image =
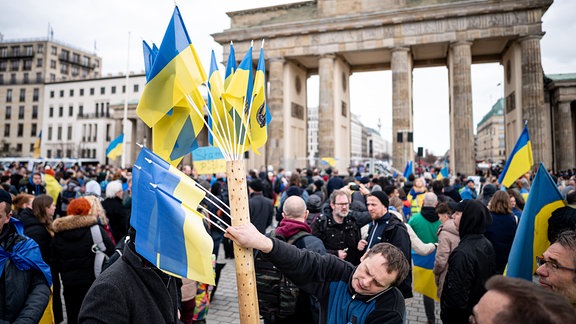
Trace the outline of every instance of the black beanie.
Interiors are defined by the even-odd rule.
[[[374,191],[370,193],[372,194],[371,195],[379,199],[382,204],[387,208],[389,208],[389,200],[388,196],[385,192],[381,191]]]

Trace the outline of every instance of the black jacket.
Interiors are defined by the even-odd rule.
[[[331,255],[322,256],[311,251],[303,250],[277,239],[273,239],[273,250],[265,256],[295,284],[308,293],[318,298],[321,308],[319,323],[362,323],[369,324],[392,323],[402,323],[405,312],[404,298],[398,289],[394,287],[376,296],[361,295],[354,292],[351,286],[352,276],[355,270],[354,266]]]
[[[250,195],[249,203],[250,221],[262,234],[266,234],[266,228],[271,224],[274,213],[274,208],[272,200],[263,196],[261,192],[255,192]]]
[[[122,238],[126,235],[129,227],[129,215],[128,211],[124,206],[121,199],[117,197],[112,198],[107,198],[101,203],[106,213],[106,215],[109,221],[109,226],[115,241],[120,242]]]
[[[41,252],[43,260],[49,265],[51,265],[51,247],[52,237],[46,228],[33,214],[32,209],[26,208],[19,213],[17,218],[21,221],[24,227],[24,234],[29,237],[33,239],[39,245]]]
[[[488,220],[491,219],[488,209],[476,200],[468,200],[463,212],[459,225],[460,243],[449,256],[448,263],[448,269],[441,296],[441,318],[443,323],[466,323],[474,307],[486,291],[484,286],[486,281],[496,273],[495,253],[491,243],[483,234],[487,226]]]
[[[91,284],[95,280],[94,267],[95,253],[91,252],[94,244],[90,229],[92,225],[96,224],[96,217],[92,216],[80,216],[72,215],[58,218],[54,221],[53,226],[55,233],[53,240],[53,247],[52,251],[55,269],[59,271],[64,286],[69,285]],[[105,255],[111,256],[114,252],[114,245],[108,235],[103,228],[99,226],[103,241],[106,247]]]
[[[358,251],[357,246],[361,238],[360,226],[357,222],[356,218],[350,215],[346,216],[341,224],[336,222],[333,217],[331,208],[329,204],[324,204],[323,211],[311,225],[313,235],[319,238],[324,244],[327,253],[338,256],[338,250],[342,250],[347,249],[347,256],[345,260],[357,266],[360,263],[361,251]]]
[[[409,273],[406,278],[398,287],[405,298],[413,298],[412,285],[411,241],[405,224],[396,217],[391,215],[390,213],[387,213],[379,219],[373,222],[370,226],[367,240],[368,242],[367,249],[378,243],[389,243],[395,246],[401,250],[406,258],[410,267]]]
[[[85,297],[79,315],[79,323],[108,323],[112,324],[133,323],[180,323],[178,319],[178,294],[177,279],[166,274],[154,267],[134,251],[134,246],[131,242],[125,245],[122,257],[114,263],[96,279]]]

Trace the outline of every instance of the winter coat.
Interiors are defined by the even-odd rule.
[[[249,204],[250,218],[250,222],[264,235],[268,226],[272,223],[272,219],[274,214],[274,208],[272,200],[263,196],[261,192],[254,192],[250,195]]]
[[[106,198],[103,202],[102,200],[102,205],[105,211],[109,221],[109,226],[112,233],[115,241],[118,242],[126,235],[129,227],[129,217],[128,210],[124,206],[121,199],[117,197],[112,198]]]
[[[350,214],[344,218],[341,224],[336,222],[333,217],[331,208],[329,204],[325,204],[323,208],[322,214],[317,217],[316,221],[312,223],[312,234],[320,239],[324,244],[327,253],[338,256],[338,250],[342,250],[347,249],[347,255],[345,260],[355,265],[360,264],[361,251],[358,251],[357,246],[361,238],[360,226],[355,218]]]
[[[413,229],[408,223],[404,223],[405,226],[409,235],[412,250],[417,254],[423,256],[429,255],[435,251],[436,247],[435,243],[424,243],[417,235]],[[397,217],[401,221],[403,222],[403,216],[399,213],[397,211],[389,210],[389,213]]]
[[[52,251],[54,262],[54,266],[60,273],[63,285],[80,285],[91,284],[95,278],[94,269],[95,253],[91,251],[94,244],[90,228],[93,225],[97,224],[96,216],[80,216],[72,215],[70,216],[60,217],[53,222],[53,228],[55,233],[52,246]],[[105,254],[109,256],[113,254],[115,246],[103,228],[99,225],[102,238],[106,248]]]
[[[170,276],[157,269],[135,252],[133,243],[128,243],[125,247],[122,257],[113,264],[96,279],[84,299],[79,316],[79,323],[108,323],[112,324],[133,323],[179,323],[178,316],[178,290],[176,278]]]
[[[33,239],[39,245],[43,259],[47,264],[51,265],[51,250],[52,236],[46,228],[34,215],[31,209],[25,208],[18,214],[18,218],[22,223],[24,227],[24,234],[29,237]]]
[[[441,224],[438,216],[435,211],[434,207],[422,207],[420,213],[412,215],[408,223],[416,233],[421,240],[425,243],[437,243],[438,239],[437,235],[438,229]]]
[[[355,270],[354,266],[331,255],[322,255],[309,251],[303,250],[274,238],[271,252],[264,255],[297,286],[308,293],[318,298],[321,308],[319,323],[363,323],[367,324],[394,323],[402,323],[405,312],[404,300],[399,290],[395,286],[374,296],[361,295],[354,292],[350,284]]]
[[[503,273],[508,262],[509,255],[517,228],[516,217],[512,214],[505,215],[503,214],[491,213],[493,221],[486,229],[485,236],[492,244],[496,255],[496,270],[498,274],[503,274]]]
[[[12,260],[7,259],[0,277],[0,322],[17,323],[38,323],[44,312],[49,300],[50,294],[50,288],[45,277],[42,272],[33,269],[25,270],[19,270]],[[15,245],[23,241],[29,240],[25,236],[19,235],[12,221],[4,226],[5,230],[0,236],[0,249],[8,252],[12,252]]]
[[[395,246],[401,250],[406,258],[409,264],[412,265],[411,252],[411,243],[406,225],[396,217],[392,217],[391,213],[387,213],[377,220],[374,220],[370,226],[367,240],[368,242],[367,249],[378,243],[389,243]],[[412,267],[410,266],[410,269],[406,278],[398,287],[405,299],[413,297],[412,288]]]
[[[20,188],[20,193],[25,193],[30,194],[34,196],[38,196],[42,194],[46,194],[46,189],[42,184],[38,185],[34,184],[32,175],[31,174],[28,181],[25,185]]]
[[[466,323],[472,313],[472,310],[486,291],[485,282],[496,273],[495,253],[491,243],[483,234],[491,217],[488,209],[477,200],[469,200],[462,213],[459,227],[460,243],[449,256],[448,263],[448,269],[442,291],[441,300],[441,319],[444,324],[457,323]]]
[[[435,281],[437,288],[437,295],[440,299],[448,267],[448,259],[450,254],[458,245],[460,240],[458,231],[454,223],[453,219],[449,219],[438,228],[437,237],[438,235],[438,245],[436,251],[436,255],[433,270],[435,277]]]

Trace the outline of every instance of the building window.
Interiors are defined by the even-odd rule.
[[[6,123],[8,124],[5,124],[4,133],[4,137],[9,137],[10,135],[10,124]]]
[[[8,55],[8,48],[6,47],[0,47],[0,57],[7,57]]]
[[[58,126],[57,131],[57,140],[62,140],[62,127],[60,126]]]
[[[19,61],[15,60],[14,59],[11,63],[11,71],[18,71],[19,69]]]
[[[66,152],[67,156],[66,154],[66,157],[71,157],[72,153],[70,152],[73,152],[69,149],[67,149]]]
[[[22,152],[22,143],[18,143],[16,146],[16,151],[18,152]]]
[[[57,55],[57,47],[55,46],[51,46],[51,54],[53,55]]]
[[[67,50],[62,49],[61,51],[61,55],[60,56],[63,60],[67,60],[68,62],[69,58],[69,51]]]
[[[38,105],[33,105],[32,108],[32,119],[37,119],[38,117]]]
[[[13,56],[17,57],[18,56],[20,55],[19,50],[20,50],[20,46],[12,46],[12,52]]]
[[[11,118],[11,106],[6,106],[5,116],[5,120],[6,118],[7,120]]]
[[[38,58],[37,60],[37,64],[36,64],[39,68],[43,66],[43,60],[42,58]]]
[[[34,152],[34,145],[36,144],[33,143],[31,144],[30,145],[30,152]]]
[[[74,89],[70,89],[69,92],[69,96],[72,97],[74,96]]]
[[[60,98],[63,98],[64,96],[64,90],[60,90],[59,93]]]
[[[23,106],[19,106],[18,119],[24,119],[25,109],[25,107]]]
[[[71,71],[72,76],[75,77],[79,75],[79,70],[77,66],[72,66]]]
[[[38,53],[42,53],[44,52],[44,48],[43,44],[37,44],[37,51]]]
[[[22,137],[23,135],[24,124],[20,123],[18,124],[17,133],[17,137]]]
[[[1,63],[0,61],[0,71],[3,72],[7,71],[7,63],[6,61],[2,61]]]
[[[7,89],[6,96],[6,102],[11,102],[12,100],[12,94],[13,90],[11,89]]]
[[[73,116],[73,106],[71,105],[70,104],[69,109],[68,116],[71,117]]]
[[[24,71],[30,71],[32,69],[32,65],[33,61],[30,59],[24,61]]]
[[[23,82],[24,84],[28,84],[29,82],[29,73],[24,73],[23,76]]]
[[[4,83],[4,74],[0,74],[0,85],[3,85]]]
[[[122,93],[126,93],[126,87],[124,84],[122,87]]]
[[[92,149],[92,158],[95,158],[96,156],[96,149]]]
[[[41,72],[37,72],[36,75],[36,82],[38,83],[42,82],[42,74]]]
[[[34,88],[33,91],[33,102],[38,102],[39,98],[39,88]]]
[[[72,126],[68,126],[67,136],[67,140],[72,140]]]
[[[79,109],[78,114],[79,116],[83,116],[83,105],[79,105]]]
[[[20,102],[24,102],[25,100],[26,93],[26,89],[20,89],[19,96],[19,100]]]
[[[50,76],[50,80],[51,82],[55,82],[56,80],[56,75],[53,73],[51,73]]]
[[[100,90],[100,94],[103,95],[105,94],[105,87],[101,87]]]
[[[10,84],[16,84],[16,75],[15,73],[11,73],[10,82]]]
[[[49,108],[49,116],[51,119],[54,115],[54,109],[51,105]]]
[[[10,151],[9,150],[9,145],[8,143],[4,143],[3,147],[3,151],[6,152]]]
[[[79,94],[80,96],[84,96],[84,89],[82,88],[80,89],[79,90]]]
[[[52,158],[52,150],[48,149],[47,152],[47,158]]]
[[[116,93],[116,86],[112,86],[111,89],[111,93],[114,94]]]
[[[94,95],[95,93],[95,88],[90,88],[90,95]]]
[[[37,136],[37,124],[33,123],[32,125],[31,123],[31,136],[33,137]]]
[[[52,69],[56,69],[56,60],[51,60],[50,63],[50,68]]]
[[[59,110],[58,117],[63,117],[63,106],[59,106]]]
[[[48,140],[52,140],[52,130],[53,130],[51,126],[49,127],[48,128]]]
[[[139,91],[139,84],[134,84],[133,88],[133,92],[136,93],[140,92]]]
[[[26,56],[32,56],[33,54],[33,49],[32,45],[28,45],[24,46],[24,51]]]
[[[56,155],[57,159],[58,157],[62,157],[62,151],[61,149],[57,149],[56,151]]]

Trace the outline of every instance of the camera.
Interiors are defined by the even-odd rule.
[[[359,185],[350,185],[349,188],[351,190],[358,190],[360,189]]]

